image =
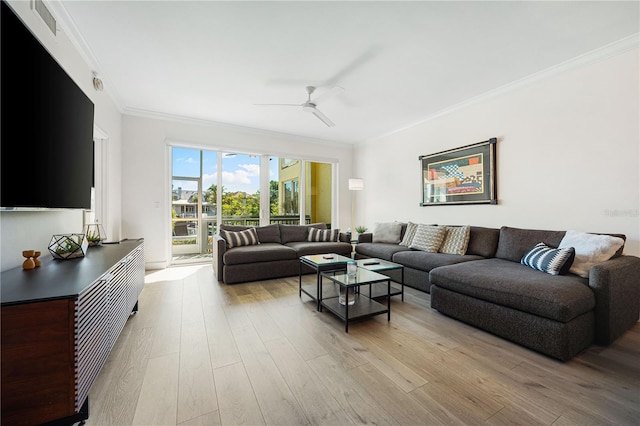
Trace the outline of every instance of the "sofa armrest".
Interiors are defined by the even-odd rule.
[[[358,243],[371,243],[372,241],[373,234],[371,233],[362,233],[358,235]]]
[[[589,285],[594,292],[596,301],[595,312],[596,321],[595,328],[595,342],[600,345],[608,345],[621,335],[638,321],[640,310],[640,258],[633,256],[621,256],[591,267],[589,275]]]
[[[213,236],[213,251],[212,255],[213,259],[213,265],[218,282],[223,283],[223,257],[226,251],[226,241],[217,234]]]

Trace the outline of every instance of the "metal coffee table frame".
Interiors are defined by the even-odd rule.
[[[384,273],[384,271],[400,270],[401,276],[401,281],[397,283],[402,287],[399,289],[393,286],[391,287],[390,296],[401,294],[401,300],[404,301],[404,266],[400,264],[377,258],[365,258],[357,260],[356,261],[357,266],[371,271]],[[369,297],[373,298],[377,298],[386,296],[386,290],[381,286],[370,286],[370,292]]]
[[[321,287],[321,273],[331,271],[345,271],[347,262],[352,260],[351,258],[334,253],[327,254],[311,255],[301,256],[299,266],[299,298],[304,293],[316,302],[316,308],[319,312],[321,309],[320,303],[322,294]],[[304,264],[316,271],[316,285],[302,285],[302,270]],[[337,296],[337,294],[328,293],[327,296]]]
[[[387,313],[387,320],[390,321],[391,293],[391,280],[388,276],[362,268],[358,267],[355,276],[351,276],[344,272],[322,272],[320,275],[319,297],[320,305],[320,312],[324,307],[340,318],[345,322],[345,332],[348,332],[349,322],[358,319],[375,316],[380,314]],[[351,287],[355,287],[355,303],[350,306],[347,304],[343,305],[339,303],[339,295],[328,297],[323,294],[322,278],[326,278],[341,287],[343,287],[345,292]],[[376,301],[359,291],[359,287],[367,285],[371,287],[372,284],[387,282],[386,306]]]

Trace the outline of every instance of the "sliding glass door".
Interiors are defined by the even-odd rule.
[[[213,237],[218,231],[218,224],[257,226],[271,223],[292,224],[324,222],[331,228],[332,208],[332,164],[307,161],[303,159],[294,159],[177,147],[172,147],[171,216],[171,251],[173,264],[209,261],[212,255]]]
[[[186,148],[172,147],[171,222],[171,237],[172,263],[190,263],[196,261],[205,261],[211,258],[213,238],[216,228],[216,206],[215,197],[211,197],[210,188],[211,182],[215,180],[217,168],[217,153],[212,151],[205,151]]]

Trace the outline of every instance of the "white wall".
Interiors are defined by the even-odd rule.
[[[639,53],[638,48],[573,69],[450,113],[399,132],[355,147],[356,173],[365,179],[365,190],[357,195],[357,222],[373,228],[374,223],[393,220],[446,224],[468,224],[492,227],[509,226],[536,229],[567,230],[627,234],[625,253],[640,256],[640,144]],[[486,140],[497,136],[497,163],[498,205],[421,206],[421,174],[419,156],[429,154]]]
[[[122,178],[123,184],[122,190],[123,234],[130,238],[141,237],[145,238],[146,265],[148,269],[167,267],[171,259],[170,245],[171,239],[170,204],[171,200],[169,144],[182,144],[196,148],[244,153],[265,154],[339,163],[338,178],[339,191],[338,206],[340,213],[336,226],[345,229],[349,226],[350,202],[347,180],[351,176],[353,147],[349,145],[322,143],[312,140],[236,127],[192,122],[184,122],[129,116],[123,116]]]
[[[109,213],[110,223],[105,227],[110,239],[118,239],[120,235],[120,155],[121,133],[121,114],[106,92],[96,92],[92,87],[93,72],[72,44],[62,28],[55,38],[36,12],[29,7],[32,2],[9,0],[10,5],[72,78],[95,104],[95,124],[108,137],[109,151]],[[52,234],[83,232],[83,215],[81,210],[72,211],[20,212],[0,212],[0,268],[4,270],[21,265],[24,260],[21,254],[23,250],[32,249],[41,251],[43,256],[49,255],[48,247]],[[25,185],[37,185],[40,183],[27,181]],[[20,184],[20,179],[16,179],[16,184]]]

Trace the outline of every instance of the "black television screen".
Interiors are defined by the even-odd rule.
[[[3,0],[1,12],[0,41],[0,98],[0,147],[1,170],[0,206],[4,210],[15,208],[88,209],[91,205],[91,188],[93,184],[93,138],[94,104],[77,85],[18,17],[7,3]]]

